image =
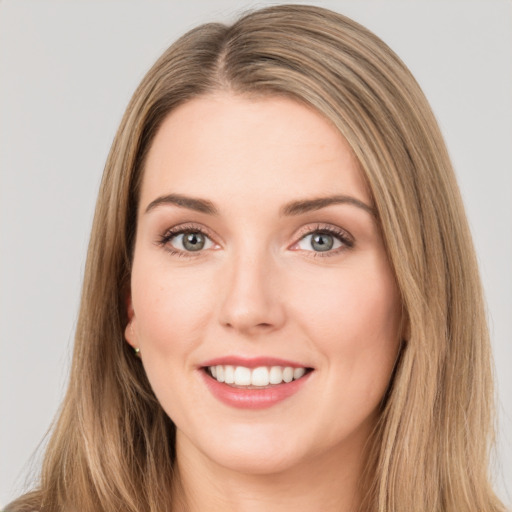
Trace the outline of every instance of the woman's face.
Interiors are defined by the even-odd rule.
[[[193,99],[171,113],[158,131],[147,158],[139,206],[126,339],[140,350],[143,364],[156,397],[177,428],[178,451],[226,468],[255,473],[276,472],[316,460],[358,457],[376,419],[378,406],[387,388],[399,346],[400,302],[395,280],[388,261],[371,200],[360,169],[345,139],[318,113],[290,99],[276,97],[254,100],[222,93]]]

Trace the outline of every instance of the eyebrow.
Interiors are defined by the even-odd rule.
[[[316,198],[311,199],[294,201],[287,204],[281,209],[280,216],[291,216],[303,214],[312,211],[318,210],[334,204],[348,204],[358,207],[374,216],[378,216],[375,208],[366,204],[362,201],[351,196],[340,195]]]
[[[149,204],[145,211],[147,213],[152,210],[161,205],[167,205],[167,204],[189,209],[211,215],[218,215],[219,213],[217,209],[211,201],[203,199],[186,196],[179,194],[170,194],[158,197]]]
[[[347,204],[355,206],[375,216],[377,215],[375,208],[351,196],[341,195],[340,195],[293,201],[283,206],[280,211],[280,216],[294,216],[321,209],[334,204]],[[211,201],[204,199],[191,197],[179,194],[168,194],[157,198],[148,205],[145,211],[147,213],[159,206],[164,205],[172,205],[215,216],[219,215],[219,211]]]

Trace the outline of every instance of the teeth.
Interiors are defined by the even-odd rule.
[[[208,367],[209,374],[219,382],[223,382],[237,386],[246,386],[265,387],[269,385],[273,385],[290,382],[298,379],[305,375],[307,369],[303,368],[283,367],[280,366],[249,368],[241,366],[223,365],[217,365]]]
[[[269,379],[270,384],[280,384],[283,380],[283,371],[282,367],[276,366],[274,366],[270,368],[270,372]]]
[[[237,385],[243,386],[247,386],[251,384],[251,370],[248,368],[240,366],[239,366],[235,368],[234,375],[234,383]]]
[[[226,365],[224,368],[224,379],[225,383],[229,384],[233,384],[235,382],[234,371],[234,367],[230,365]]]
[[[296,379],[294,380],[301,378],[305,373],[305,368],[294,368],[293,373],[293,379]]]
[[[283,371],[283,378],[284,382],[288,383],[292,381],[293,379],[293,368],[289,367],[285,367]]]
[[[267,386],[269,383],[269,370],[265,367],[259,367],[252,370],[251,381],[252,386]]]

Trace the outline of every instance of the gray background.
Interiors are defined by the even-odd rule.
[[[57,411],[66,383],[88,236],[100,177],[109,147],[129,97],[149,66],[175,38],[202,21],[230,21],[239,12],[271,3],[222,0],[188,2],[143,0],[132,1],[6,0],[0,2],[0,473],[0,504],[5,504],[22,490],[27,472],[37,468],[41,451],[28,463]],[[314,1],[306,2],[328,7],[352,17],[380,35],[406,62],[426,92],[441,125],[459,179],[478,251],[490,316],[499,396],[499,429],[498,460],[494,463],[497,489],[507,504],[511,505],[512,451],[512,277],[512,2],[504,0]]]

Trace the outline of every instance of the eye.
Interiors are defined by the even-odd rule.
[[[300,240],[298,244],[300,249],[306,250],[310,250],[310,248],[317,252],[323,252],[338,248],[342,245],[341,241],[337,240],[333,235],[326,233],[314,233],[307,235]]]
[[[213,242],[204,234],[200,232],[194,232],[190,231],[174,235],[168,242],[174,247],[179,250],[186,251],[199,251],[203,249],[207,249],[213,247]]]
[[[346,233],[342,230],[331,227],[319,227],[314,230],[310,230],[306,235],[301,237],[299,241],[290,249],[307,251],[317,253],[313,255],[329,256],[337,253],[345,249],[353,247],[354,243],[353,239]]]
[[[200,229],[193,227],[189,228],[185,226],[181,226],[172,229],[166,232],[159,241],[159,244],[163,246],[173,254],[182,255],[189,253],[198,252],[216,247],[216,245],[208,235]]]

